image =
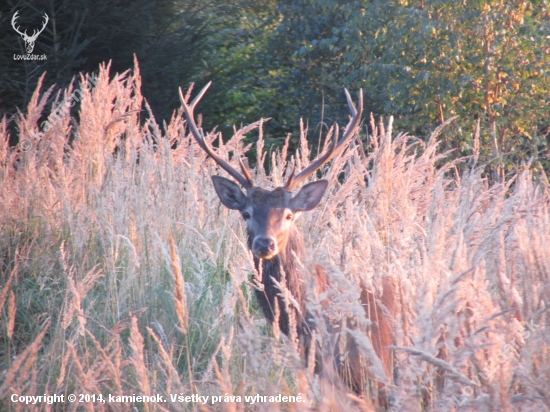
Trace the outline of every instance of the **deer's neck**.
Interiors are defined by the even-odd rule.
[[[287,336],[289,332],[289,320],[287,308],[291,308],[292,302],[287,301],[281,297],[284,294],[276,283],[287,289],[295,302],[302,306],[304,302],[304,285],[299,274],[300,269],[299,267],[303,254],[302,238],[295,228],[289,235],[288,242],[284,251],[282,251],[276,256],[269,260],[254,258],[256,267],[261,276],[264,290],[256,292],[257,298],[266,318],[272,322],[275,320],[276,306],[279,306],[279,327]]]

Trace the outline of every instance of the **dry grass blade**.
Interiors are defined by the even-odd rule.
[[[138,384],[138,387],[141,393],[145,395],[150,396],[152,393],[149,382],[149,371],[146,365],[144,350],[144,342],[143,337],[140,332],[138,326],[137,316],[131,313],[130,322],[130,328],[129,345],[132,352],[132,359],[135,372],[135,378]],[[150,408],[148,403],[144,403],[144,408],[147,412]]]
[[[11,291],[8,306],[8,315],[7,334],[10,340],[12,339],[15,326],[16,316],[16,304],[15,295],[13,291]]]
[[[34,340],[16,359],[7,373],[0,388],[0,399],[5,398],[9,392],[23,388],[31,375],[31,370],[34,366],[39,349],[40,350],[42,342],[50,326],[50,322],[48,322]]]
[[[461,374],[458,370],[451,365],[439,358],[423,351],[410,347],[404,347],[392,346],[391,349],[405,351],[417,356],[421,359],[434,365],[445,371],[450,372],[448,376],[452,379],[455,379],[467,385],[471,384],[471,380],[465,376]]]
[[[0,309],[2,309],[3,308],[11,286],[14,278],[18,269],[18,263],[16,263],[14,267],[11,271],[9,276],[0,294]]]
[[[186,308],[185,295],[185,285],[183,275],[181,270],[180,261],[176,249],[175,243],[172,234],[169,235],[170,245],[170,252],[172,271],[175,286],[174,301],[179,322],[179,328],[182,333],[187,333],[188,323],[188,313]]]

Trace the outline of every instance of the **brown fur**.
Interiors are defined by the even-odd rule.
[[[376,354],[380,359],[388,381],[392,383],[394,367],[393,353],[388,347],[394,344],[393,339],[392,320],[396,313],[396,306],[395,287],[389,278],[382,278],[382,294],[376,294],[365,287],[361,287],[360,301],[365,310],[366,316],[371,322],[368,334]],[[362,395],[364,391],[369,374],[365,367],[365,363],[355,341],[349,336],[345,343],[345,357],[338,351],[339,345],[337,341],[334,355],[340,377],[355,393]],[[330,287],[330,283],[323,267],[316,265],[317,287],[317,293],[319,294],[325,291]],[[381,382],[378,386],[378,398],[380,406],[388,408],[387,389]],[[332,333],[341,333],[341,327],[332,327]],[[354,328],[349,320],[345,322],[347,328]],[[324,302],[323,306],[327,306],[330,302]]]
[[[304,322],[303,315],[305,312],[305,286],[297,274],[296,261],[292,253],[296,253],[300,257],[302,245],[298,231],[293,230],[286,243],[287,247],[283,252],[270,259],[262,259],[254,258],[256,269],[262,275],[261,282],[264,290],[256,290],[256,296],[260,306],[264,312],[264,316],[273,324],[276,319],[276,308],[278,308],[278,321],[280,330],[288,336],[290,332],[289,325],[289,314],[283,309],[287,307],[294,311],[294,317],[300,323]],[[285,301],[282,293],[273,280],[275,280],[283,286],[287,288],[292,298],[299,303],[299,308],[292,308],[292,302]],[[251,247],[251,235],[249,232],[249,247]],[[306,327],[302,324],[301,329]]]

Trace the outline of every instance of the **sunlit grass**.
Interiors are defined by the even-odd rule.
[[[242,395],[303,395],[306,403],[249,405],[241,402],[203,406],[177,403],[136,404],[139,410],[245,410],[374,409],[377,399],[356,399],[335,382],[328,383],[303,368],[293,341],[273,333],[256,306],[252,281],[253,267],[239,215],[221,206],[209,177],[219,172],[188,134],[180,112],[162,128],[151,119],[141,96],[139,71],[113,76],[102,66],[95,87],[76,84],[81,99],[78,120],[64,112],[46,133],[35,135],[48,95],[38,89],[26,112],[16,119],[20,142],[31,143],[9,148],[6,118],[0,128],[0,410],[75,410],[79,404],[27,405],[11,402],[11,395],[76,394],[161,394],[169,401],[169,394]],[[427,144],[403,135],[394,136],[381,125],[369,135],[364,148],[355,145],[323,172],[332,182],[318,209],[303,215],[299,222],[309,255],[302,272],[306,280],[314,263],[325,266],[332,286],[325,296],[310,298],[313,313],[320,298],[331,301],[323,316],[357,315],[362,326],[352,332],[357,340],[369,343],[364,312],[358,302],[359,285],[380,291],[383,277],[395,282],[399,306],[394,321],[396,364],[391,395],[393,411],[466,410],[510,410],[537,411],[550,407],[550,363],[547,303],[550,292],[550,195],[548,181],[525,170],[509,177],[505,183],[490,186],[482,177],[482,167],[466,163],[462,173],[438,151],[436,135]],[[270,188],[288,172],[284,157],[273,157],[270,177],[260,168],[256,170],[255,183]],[[224,155],[242,153],[242,138],[233,138],[221,150]],[[86,410],[128,410],[128,405],[80,404]],[[308,161],[304,140],[301,153],[295,155],[303,167]],[[320,323],[318,336],[321,347],[330,345]],[[176,285],[178,270],[184,283]],[[68,91],[56,100],[71,98]],[[532,332],[524,321],[537,325]]]

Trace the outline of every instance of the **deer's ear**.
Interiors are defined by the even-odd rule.
[[[216,192],[221,201],[224,205],[230,209],[237,210],[242,210],[246,205],[247,198],[238,185],[234,182],[226,178],[219,176],[211,176]]]
[[[291,208],[295,211],[309,211],[313,209],[318,205],[324,194],[326,190],[328,184],[328,180],[317,180],[319,181],[312,182],[302,187],[296,196],[291,199]]]

